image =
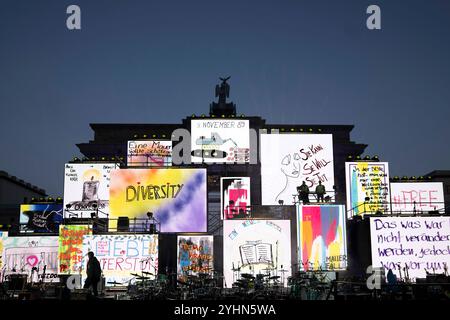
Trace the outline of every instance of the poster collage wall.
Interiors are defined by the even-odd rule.
[[[74,163],[65,165],[64,203],[60,205],[31,204],[20,207],[21,237],[8,237],[5,232],[0,234],[0,266],[3,280],[12,272],[32,273],[36,269],[36,280],[57,281],[57,275],[78,273],[85,269],[87,251],[93,251],[99,259],[107,282],[129,283],[135,280],[132,275],[143,271],[156,275],[158,271],[158,236],[133,234],[136,230],[130,225],[129,233],[97,235],[92,225],[62,225],[63,218],[90,218],[93,214],[100,218],[109,218],[109,230],[116,230],[118,218],[125,216],[131,219],[147,220],[149,212],[160,225],[160,233],[177,233],[177,276],[179,281],[186,281],[187,277],[200,274],[212,274],[214,259],[214,238],[207,234],[207,170],[203,168],[176,168],[171,166],[172,144],[165,140],[128,141],[128,169],[121,169],[114,163]],[[237,268],[243,273],[282,272],[284,286],[292,272],[291,265],[296,264],[302,270],[338,271],[347,269],[346,220],[356,215],[371,215],[378,211],[402,214],[439,210],[444,200],[442,183],[390,183],[388,162],[349,162],[345,164],[347,195],[347,206],[334,203],[334,176],[333,137],[329,134],[261,134],[261,201],[263,205],[296,205],[296,220],[251,219],[251,178],[243,176],[220,177],[221,215],[223,222],[223,269],[226,287],[231,287],[236,275],[232,270]],[[192,120],[192,160],[198,161],[198,149],[203,163],[249,163],[249,120]],[[445,237],[450,228],[447,222],[425,217],[415,220],[405,216],[397,219],[371,217],[371,235],[373,266],[394,266],[395,259],[386,259],[396,250],[391,239],[397,239],[400,246],[406,241],[427,241],[423,236],[429,226],[437,226],[435,237]],[[421,271],[413,274],[420,277],[425,267],[438,269],[450,261],[437,251],[432,251],[421,262],[405,259],[404,263]],[[298,201],[296,188],[304,182],[312,192],[309,196],[311,204],[303,204]],[[318,204],[314,190],[321,183],[330,197],[328,202]],[[206,150],[217,152],[211,158],[203,157]],[[420,247],[413,247],[411,252],[421,255]],[[417,228],[405,228],[404,223]],[[297,239],[296,247],[290,235]],[[60,236],[44,236],[56,233]],[[391,230],[384,226],[392,224]]]

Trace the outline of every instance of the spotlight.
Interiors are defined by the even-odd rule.
[[[36,202],[36,198],[34,197],[32,197],[30,203],[32,203]]]
[[[155,134],[153,134],[152,137],[155,138],[158,136]]]
[[[246,116],[243,114],[241,114],[241,118],[244,117]]]
[[[379,161],[379,159],[378,155],[376,155],[372,157],[372,160],[375,161]]]
[[[201,114],[201,117],[204,118],[205,118],[205,114]]]
[[[399,179],[399,177],[398,176],[394,176],[393,179],[394,181],[398,181]]]
[[[96,161],[96,157],[92,157],[91,160],[92,161]]]
[[[300,132],[304,132],[304,129],[302,128],[300,128]]]
[[[313,132],[313,129],[311,128],[308,129],[309,132]]]
[[[63,199],[60,197],[59,196],[56,200],[57,203],[62,203]]]
[[[144,133],[143,138],[147,138],[147,134],[145,134]]]
[[[54,199],[52,197],[48,197],[47,200],[47,202],[54,202]]]
[[[83,157],[82,160],[84,162],[88,161],[89,159],[87,157]]]
[[[40,197],[42,198],[39,198],[40,203],[41,202],[45,202],[45,198],[44,197]]]
[[[403,181],[407,181],[408,179],[408,177],[407,176],[403,176],[402,179]]]
[[[220,116],[223,118],[225,118],[225,115],[223,114]]]
[[[194,118],[197,116],[194,114],[192,114],[191,117]]]
[[[409,179],[412,180],[416,180],[416,176],[413,176]]]
[[[166,138],[166,135],[164,134],[163,133],[162,138]]]
[[[284,132],[286,130],[283,128],[282,127],[280,131]]]
[[[366,155],[364,159],[365,160],[371,160],[370,156],[368,155]]]
[[[421,176],[417,179],[422,180],[424,180],[424,178],[425,177]]]
[[[291,128],[290,131],[293,132],[296,130],[293,128]]]
[[[357,155],[356,158],[356,160],[361,160],[361,156],[359,155]]]
[[[73,160],[73,162],[78,162],[81,160],[77,157],[74,157]]]
[[[138,134],[134,134],[133,137],[135,139],[139,138],[138,137]]]
[[[318,132],[322,132],[322,129],[320,128],[317,129]]]

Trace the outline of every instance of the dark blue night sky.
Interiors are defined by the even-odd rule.
[[[421,175],[436,169],[450,169],[449,125],[450,109],[450,0],[394,1],[310,1],[196,0],[186,1],[76,0],[68,1],[0,0],[0,169],[46,189],[50,195],[62,195],[64,163],[79,154],[76,143],[89,141],[93,135],[88,123],[180,123],[182,118],[192,114],[208,113],[218,77],[231,75],[231,100],[237,104],[239,114],[263,116],[268,123],[355,124],[352,140],[369,144],[368,155],[378,154],[381,160],[390,162],[391,175]],[[69,31],[66,27],[66,7],[77,3],[82,9],[82,31]],[[369,31],[366,27],[366,8],[371,4],[380,5],[382,12],[382,31]]]

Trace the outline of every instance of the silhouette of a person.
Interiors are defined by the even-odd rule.
[[[299,196],[300,201],[301,201],[305,204],[309,203],[309,188],[306,184],[304,180],[299,188],[298,186]]]
[[[315,190],[317,197],[318,202],[324,202],[324,196],[326,192],[325,190],[325,186],[323,185],[322,184],[320,180],[318,185],[317,185]]]
[[[94,296],[98,296],[98,284],[101,278],[101,275],[102,271],[98,259],[95,257],[93,252],[88,252],[88,255],[89,259],[87,265],[87,278],[85,282],[84,287],[86,289],[90,288],[92,285],[93,289]]]

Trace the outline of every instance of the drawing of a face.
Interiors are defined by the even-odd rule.
[[[286,176],[294,178],[298,178],[300,175],[300,157],[298,153],[294,153],[293,155],[289,154],[284,157],[281,162],[281,170]]]

